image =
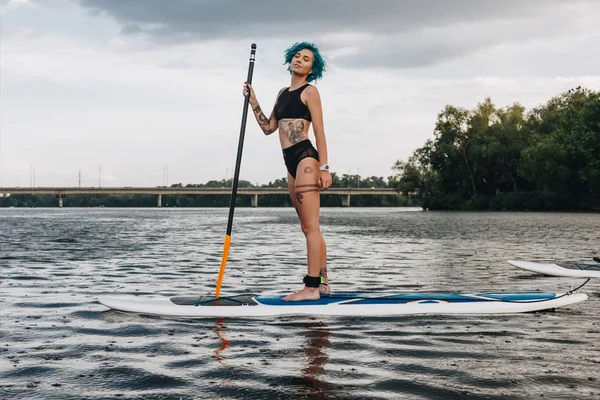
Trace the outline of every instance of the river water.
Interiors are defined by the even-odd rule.
[[[106,309],[95,300],[101,294],[213,295],[228,216],[228,209],[0,209],[0,399],[448,399],[455,398],[530,399],[535,398],[600,399],[600,281],[590,281],[581,291],[588,294],[589,300],[551,312],[495,316],[419,316],[364,318],[342,317],[289,317],[254,319],[185,319],[126,314]],[[543,277],[508,265],[506,259],[541,261],[587,261],[600,253],[600,214],[560,213],[504,213],[424,212],[414,209],[342,209],[322,208],[322,228],[328,247],[329,273],[333,290],[386,293],[416,291],[563,291],[582,283],[583,279]],[[236,209],[231,248],[222,293],[288,293],[299,288],[305,272],[305,242],[293,209]]]

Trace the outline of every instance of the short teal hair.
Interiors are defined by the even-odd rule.
[[[291,70],[290,65],[292,60],[296,53],[304,49],[308,49],[312,51],[314,58],[312,69],[312,72],[308,75],[307,80],[309,82],[315,81],[322,78],[322,75],[325,70],[326,65],[325,61],[320,54],[318,47],[315,44],[306,42],[295,43],[289,48],[284,51],[285,59],[285,63],[283,64],[288,64],[288,70],[291,75]]]

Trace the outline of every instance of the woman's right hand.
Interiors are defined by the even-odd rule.
[[[242,93],[245,98],[250,92],[250,101],[251,103],[255,103],[257,102],[255,94],[253,89],[251,85],[246,82],[245,82],[243,86],[243,90]]]

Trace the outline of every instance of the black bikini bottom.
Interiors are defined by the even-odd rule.
[[[283,154],[286,167],[291,176],[295,179],[298,165],[303,158],[313,158],[319,161],[319,157],[318,152],[313,146],[309,139],[306,139],[302,141],[291,146],[287,148],[283,149]]]

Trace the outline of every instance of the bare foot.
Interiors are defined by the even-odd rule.
[[[316,300],[320,299],[319,288],[304,287],[303,289],[292,294],[282,298],[282,300],[287,301],[293,301],[312,300]]]
[[[319,288],[320,295],[321,294],[325,294],[327,295],[331,293],[331,286],[328,284],[321,284]]]

